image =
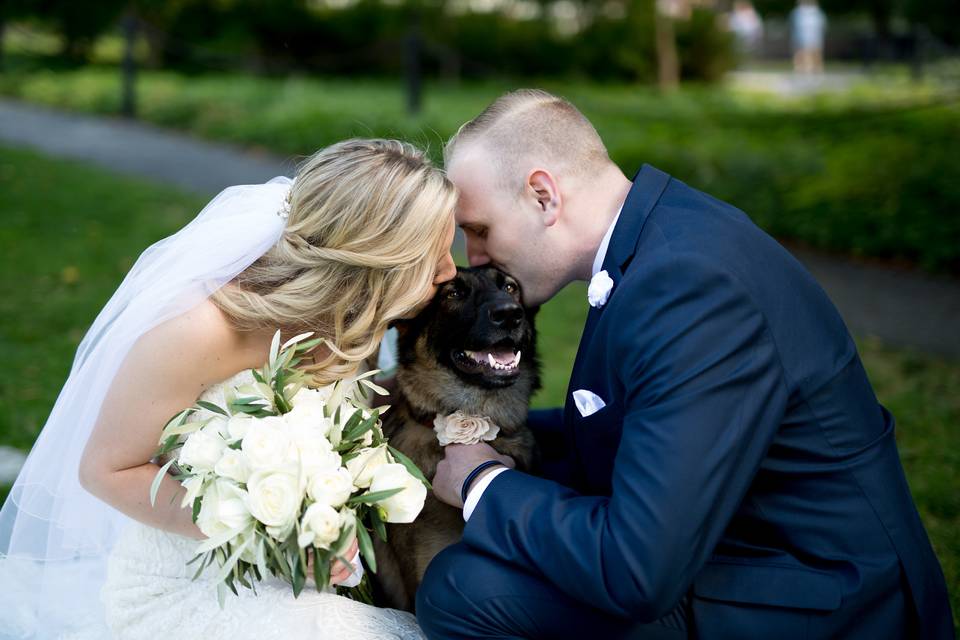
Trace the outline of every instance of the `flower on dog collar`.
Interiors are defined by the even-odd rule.
[[[499,427],[491,422],[489,417],[470,415],[457,411],[451,414],[443,416],[438,414],[434,421],[434,430],[441,446],[445,446],[452,443],[465,444],[474,444],[483,441],[493,441],[499,433]]]
[[[606,270],[599,272],[592,277],[588,289],[588,301],[591,306],[599,308],[606,304],[614,284]]]

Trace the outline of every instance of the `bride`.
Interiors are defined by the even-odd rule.
[[[295,600],[289,585],[269,578],[254,593],[242,590],[221,609],[210,577],[191,581],[195,568],[186,566],[202,533],[179,503],[183,488],[171,477],[163,478],[154,508],[149,504],[150,485],[159,468],[152,460],[163,424],[175,413],[199,399],[220,400],[224,387],[244,381],[248,370],[266,362],[272,335],[279,326],[285,339],[303,331],[314,331],[329,341],[314,352],[308,368],[320,385],[351,375],[376,351],[390,321],[415,314],[456,271],[450,253],[456,192],[446,177],[412,146],[398,141],[353,139],[322,149],[302,165],[294,182],[281,178],[266,184],[229,188],[219,195],[186,228],[146,250],[96,320],[78,349],[69,378],[0,515],[0,638],[152,638],[160,635],[182,639],[423,638],[412,615],[373,607],[337,596],[333,588],[307,589]],[[332,585],[356,579],[356,567],[331,566]]]

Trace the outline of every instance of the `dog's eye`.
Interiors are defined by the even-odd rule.
[[[511,294],[517,293],[518,289],[517,285],[511,282],[506,282],[503,288],[507,293]]]
[[[460,299],[462,296],[461,292],[455,288],[448,290],[444,295],[445,299],[451,300]]]

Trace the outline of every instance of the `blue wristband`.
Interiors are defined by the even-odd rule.
[[[491,467],[504,464],[496,460],[488,460],[474,468],[466,478],[463,483],[461,490],[461,495],[462,501],[465,505],[467,499],[467,495],[470,487],[473,482],[482,472]]]

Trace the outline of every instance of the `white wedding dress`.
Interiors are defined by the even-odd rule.
[[[186,565],[194,556],[198,541],[132,521],[124,531],[109,555],[106,581],[101,593],[107,625],[117,640],[146,640],[162,636],[184,640],[335,640],[426,640],[412,615],[406,612],[369,606],[337,595],[330,588],[320,593],[311,584],[295,599],[289,584],[270,576],[257,585],[257,594],[238,586],[240,597],[228,592],[224,608],[219,607],[212,567],[194,581],[195,565]],[[224,407],[224,388],[254,381],[249,371],[245,371],[207,390],[200,398]]]

